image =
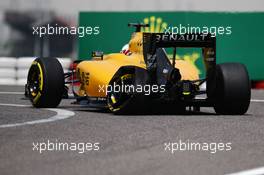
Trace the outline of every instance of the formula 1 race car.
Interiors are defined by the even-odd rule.
[[[216,38],[208,34],[195,34],[147,33],[140,32],[141,27],[148,27],[148,24],[131,23],[128,25],[136,28],[129,42],[129,52],[108,54],[106,55],[99,51],[93,52],[91,60],[76,61],[76,69],[64,73],[62,67],[56,58],[37,58],[32,64],[28,73],[28,78],[26,86],[26,93],[34,107],[57,107],[63,97],[67,96],[68,91],[67,84],[80,83],[79,90],[73,90],[73,94],[76,99],[77,104],[84,104],[89,107],[106,108],[116,114],[125,114],[136,113],[140,111],[155,111],[164,110],[169,113],[183,111],[187,109],[191,109],[199,111],[200,107],[214,107],[217,114],[226,114],[237,115],[246,113],[250,103],[251,90],[249,77],[245,66],[239,63],[232,63],[216,64]],[[176,47],[188,47],[201,48],[206,75],[204,79],[199,79],[199,74],[192,64],[186,61],[176,59]],[[200,85],[206,82],[206,89],[201,89]],[[68,78],[73,76],[77,76],[77,80],[72,79]],[[171,48],[171,54],[168,53]]]

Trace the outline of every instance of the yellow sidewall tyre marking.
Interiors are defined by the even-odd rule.
[[[115,98],[112,94],[111,97],[111,99],[114,105],[116,103],[116,99]]]
[[[41,96],[41,93],[43,89],[43,72],[41,66],[39,62],[34,61],[32,64],[33,65],[37,65],[39,70],[39,78],[38,76],[39,80],[39,90],[40,90],[36,96],[35,96],[33,100],[33,104],[36,104]]]
[[[43,72],[40,64],[38,62],[37,65],[40,71],[39,77],[40,79],[39,83],[40,81],[39,87],[42,92],[43,86]]]
[[[35,105],[38,101],[41,95],[41,93],[39,91],[37,95],[33,100],[33,102]]]

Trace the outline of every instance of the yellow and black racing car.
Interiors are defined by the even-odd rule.
[[[251,90],[249,77],[245,66],[239,63],[232,63],[216,64],[216,38],[208,34],[181,34],[159,33],[144,33],[139,30],[143,27],[149,27],[145,24],[131,23],[128,25],[137,28],[130,39],[126,52],[108,54],[106,55],[98,51],[93,52],[91,60],[76,61],[77,65],[76,68],[64,74],[62,67],[56,58],[37,58],[32,64],[28,73],[28,78],[26,86],[26,93],[34,107],[57,107],[60,103],[62,98],[67,96],[68,90],[65,85],[79,82],[80,86],[78,90],[73,90],[74,97],[79,104],[83,104],[92,107],[108,109],[116,114],[128,114],[137,113],[145,111],[152,112],[163,110],[169,113],[174,112],[184,111],[188,109],[198,110],[202,107],[214,107],[217,114],[243,114],[247,112],[250,102]],[[176,59],[176,52],[179,47],[188,47],[201,48],[206,75],[204,79],[199,79],[199,73],[190,62]],[[200,88],[203,83],[207,83],[205,89]],[[77,76],[77,79],[69,78],[69,77]]]

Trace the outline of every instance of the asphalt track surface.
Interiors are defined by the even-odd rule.
[[[227,116],[215,115],[211,108],[203,108],[201,113],[193,113],[186,115],[153,115],[119,116],[103,112],[94,111],[71,104],[72,100],[63,100],[57,111],[46,109],[36,109],[31,107],[29,101],[23,99],[23,95],[16,92],[23,92],[23,87],[0,86],[0,174],[21,175],[35,175],[39,174],[70,175],[76,174],[95,175],[172,175],[199,174],[203,175],[226,174],[239,172],[251,169],[255,172],[260,171],[264,174],[263,170],[264,162],[264,91],[252,90],[252,100],[248,114],[241,116]],[[219,151],[213,154],[208,151],[176,151],[172,153],[165,149],[164,143],[176,142],[180,140],[200,143],[205,142],[210,143],[215,142],[232,143],[232,149],[228,151]],[[60,142],[91,143],[100,142],[100,149],[86,152],[82,154],[77,151],[45,151],[41,153],[33,149],[33,143],[42,142],[47,142],[47,140]],[[252,171],[244,173],[249,175]],[[54,119],[49,119],[57,115]],[[22,104],[17,106],[14,104]]]

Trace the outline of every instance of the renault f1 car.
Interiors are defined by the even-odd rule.
[[[56,58],[37,58],[32,64],[29,70],[26,91],[28,96],[34,107],[40,108],[45,107],[57,107],[60,103],[62,98],[67,96],[68,91],[67,84],[80,83],[79,90],[72,90],[78,104],[85,104],[89,107],[106,108],[116,114],[133,113],[141,111],[155,111],[164,110],[168,112],[184,111],[188,109],[198,110],[202,107],[213,107],[218,114],[230,114],[234,115],[243,114],[247,112],[250,102],[251,90],[248,73],[244,65],[237,63],[232,63],[216,64],[216,38],[208,34],[195,34],[145,33],[139,31],[143,27],[149,27],[145,24],[131,23],[128,25],[136,28],[129,42],[129,52],[109,54],[105,55],[101,52],[97,51],[93,53],[91,60],[76,61],[76,69],[64,73],[62,67]],[[204,79],[199,79],[199,73],[192,64],[186,61],[176,59],[176,49],[180,47],[188,47],[201,48],[206,75]],[[200,85],[206,82],[206,89],[201,89]],[[166,52],[169,48],[172,49],[171,55]],[[76,75],[77,80],[68,78]]]

